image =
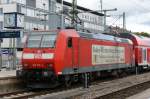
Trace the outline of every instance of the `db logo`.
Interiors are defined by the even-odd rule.
[[[42,57],[41,51],[39,49],[36,54],[35,52],[35,58],[39,58],[38,59]]]

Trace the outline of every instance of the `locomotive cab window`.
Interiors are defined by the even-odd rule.
[[[41,43],[41,47],[46,48],[48,47],[53,48],[55,47],[55,41],[56,43],[55,39],[56,41],[56,35],[43,35]]]
[[[27,47],[30,48],[55,48],[55,44],[57,35],[53,33],[54,34],[46,34],[42,33],[44,34],[40,33],[38,34],[34,34],[29,36],[27,43]]]
[[[72,46],[72,38],[70,38],[72,37],[68,38],[68,43],[67,41],[68,45],[68,48],[71,48]]]

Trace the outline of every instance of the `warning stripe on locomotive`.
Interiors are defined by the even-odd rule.
[[[95,65],[102,64],[106,64],[121,63],[125,63],[125,48],[123,47],[115,46],[111,46],[97,45],[92,45],[92,64]]]

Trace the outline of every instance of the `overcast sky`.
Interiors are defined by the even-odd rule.
[[[150,34],[150,0],[103,0],[103,9],[111,9],[116,8],[119,10],[112,12],[108,12],[108,15],[113,15],[109,18],[107,18],[107,24],[111,25],[118,26],[122,27],[122,17],[119,19],[118,20],[119,16],[117,15],[121,15],[124,11],[126,14],[126,25],[127,29],[136,32],[136,31],[141,32],[149,32]],[[78,4],[78,5],[94,10],[99,10],[100,8],[100,0],[77,0]],[[64,0],[70,2],[73,0]]]

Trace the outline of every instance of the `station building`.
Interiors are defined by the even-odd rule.
[[[43,30],[56,29],[60,27],[61,27],[61,10],[62,12],[61,0],[0,0],[0,31],[5,30],[12,30],[9,28],[5,28],[5,25],[6,23],[10,25],[14,23],[10,20],[6,22],[5,19],[5,13],[19,13],[23,14],[23,18],[24,19],[20,20],[20,24],[24,27],[20,30],[24,32],[23,33],[20,38],[16,38],[15,41],[15,47],[18,49],[22,49],[25,41],[27,37],[27,33],[32,30]],[[77,8],[81,13],[78,14],[78,16],[81,22],[81,24],[77,26],[79,31],[80,30],[92,32],[96,32],[98,33],[104,31],[104,15],[95,11],[79,6],[77,6]],[[4,48],[8,48],[8,49],[13,47],[12,40],[13,39],[8,38],[4,38],[1,47]],[[64,14],[64,18],[63,20],[64,24],[64,28],[70,26],[71,24],[71,18],[66,14]],[[66,10],[70,10],[72,5],[71,3],[64,1],[64,5],[63,9]]]
[[[23,31],[28,31],[36,29],[40,30],[44,30],[55,29],[59,27],[61,27],[61,14],[57,15],[57,13],[60,13],[62,8],[61,5],[61,0],[0,0],[0,30],[7,30],[4,25],[4,13],[9,13],[16,12],[24,14],[23,27],[24,27]],[[93,32],[100,32],[104,30],[103,23],[103,14],[96,12],[92,11],[94,12],[88,13],[88,12],[92,10],[79,6],[77,6],[77,9],[81,12],[85,12],[83,13],[79,13],[78,15],[82,22],[82,25],[79,25],[79,29],[82,29],[87,30]],[[70,26],[71,24],[71,18],[66,15],[65,14],[64,21],[64,26]],[[64,8],[71,9],[72,4],[65,1],[64,2]],[[7,48],[10,47],[9,40],[5,40],[4,38],[4,44],[1,46]],[[18,48],[22,48],[23,47],[20,41],[15,41],[20,43],[17,44],[16,42],[16,47]],[[25,39],[24,36],[20,39],[17,40],[21,40],[22,43]],[[52,13],[52,14],[49,13],[53,12]]]

